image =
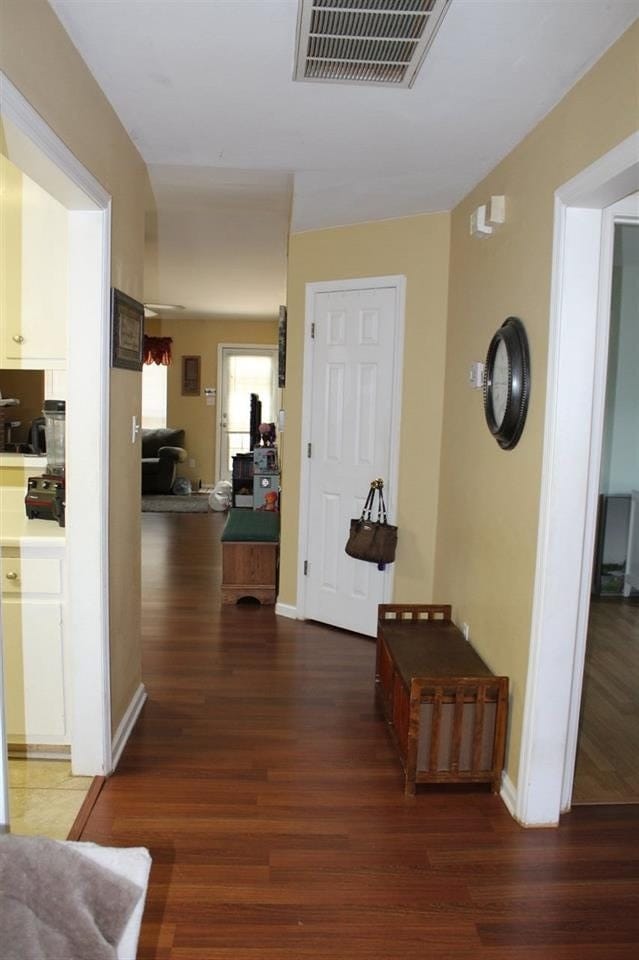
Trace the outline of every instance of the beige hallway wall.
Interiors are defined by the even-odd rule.
[[[632,133],[639,122],[637,55],[639,48],[639,27],[635,24],[531,133],[453,212],[447,359],[435,589],[438,598],[453,601],[455,619],[469,623],[472,641],[493,669],[511,677],[511,711],[507,766],[511,780],[517,784],[522,722],[530,640],[541,479],[549,323],[554,190]],[[472,361],[484,358],[491,336],[509,314],[522,318],[531,341],[532,387],[528,420],[520,444],[511,452],[502,451],[489,434],[484,421],[481,393],[468,389],[467,374]],[[480,241],[469,236],[470,211],[496,194],[506,195],[506,223],[489,239]]]
[[[399,538],[395,576],[395,600],[424,601],[432,600],[435,536],[438,496],[446,326],[450,217],[446,212],[292,235],[290,240],[288,282],[287,380],[283,403],[286,414],[286,428],[283,440],[283,512],[279,602],[295,606],[296,600],[298,553],[298,526],[305,287],[309,282],[401,274],[407,279],[406,314],[399,487],[397,491]]]

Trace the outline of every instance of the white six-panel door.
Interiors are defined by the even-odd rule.
[[[400,317],[400,298],[397,286],[392,285],[316,291],[311,300],[312,325],[309,329],[311,360],[310,405],[310,423],[303,453],[308,459],[307,509],[306,574],[304,578],[304,616],[373,637],[376,631],[377,605],[390,598],[392,567],[380,572],[375,564],[354,560],[344,553],[351,518],[360,514],[371,480],[382,476],[391,523],[396,497],[394,488],[398,440]]]

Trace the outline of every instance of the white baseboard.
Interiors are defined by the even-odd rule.
[[[500,792],[500,796],[512,817],[516,820],[517,798],[517,789],[506,772],[504,771],[502,775],[502,783]]]
[[[505,771],[502,776],[502,784],[500,792],[500,796],[512,817],[523,827],[528,829],[541,828],[552,828],[558,826],[558,821],[546,822],[537,822],[525,821],[521,819],[517,812],[518,806],[518,794],[517,789],[508,775]]]
[[[299,619],[296,606],[294,606],[277,602],[275,606],[275,614],[281,616],[291,619]]]
[[[112,747],[111,772],[115,771],[121,755],[138,718],[140,712],[147,698],[146,690],[143,684],[141,683],[134,694],[114,735],[112,742]]]

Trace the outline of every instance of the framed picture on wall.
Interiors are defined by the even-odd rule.
[[[143,326],[144,322],[144,305],[116,288],[112,288],[111,303],[111,344],[112,348],[111,361],[112,366],[135,371],[142,371]]]
[[[286,349],[287,327],[287,311],[286,306],[280,306],[279,311],[278,342],[278,387],[281,388],[285,387],[286,375]]]
[[[201,356],[182,356],[182,383],[181,392],[183,396],[199,396],[200,392],[200,380]]]

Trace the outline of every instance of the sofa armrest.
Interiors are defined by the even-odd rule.
[[[184,448],[172,446],[161,446],[158,451],[158,455],[160,459],[166,459],[180,462],[184,462],[187,458],[187,452]]]

